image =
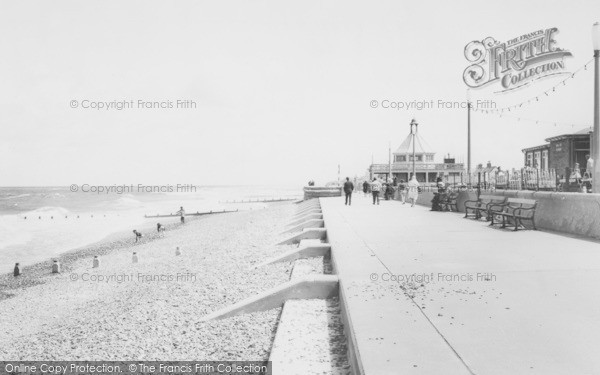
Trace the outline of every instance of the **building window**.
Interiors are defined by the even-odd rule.
[[[529,152],[528,154],[527,152],[527,158],[526,165],[527,167],[531,167],[533,164],[533,153]]]
[[[415,158],[417,162],[421,162],[423,159],[423,155],[415,155]],[[413,160],[413,156],[411,155],[409,160],[412,162]]]
[[[433,155],[426,155],[426,161],[431,162],[434,160]]]
[[[534,155],[534,163],[533,167],[538,169],[541,168],[541,153],[540,151],[536,151]]]
[[[548,150],[544,150],[542,151],[541,162],[541,169],[544,170],[548,170]]]
[[[404,155],[396,155],[395,158],[395,162],[406,162],[406,156]]]

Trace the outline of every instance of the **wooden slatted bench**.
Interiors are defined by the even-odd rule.
[[[478,200],[468,200],[464,202],[465,210],[465,218],[469,217],[469,215],[473,215],[473,219],[478,219],[482,217],[482,213],[485,214],[486,219],[489,221],[488,209],[490,205],[504,204],[507,198],[503,196],[481,195]],[[469,214],[469,210],[471,210],[471,214]]]
[[[494,204],[489,207],[489,216],[491,216],[491,221],[490,226],[496,224],[500,224],[503,229],[509,222],[515,225],[514,231],[517,231],[519,226],[524,226],[522,221],[531,221],[533,229],[536,230],[534,219],[537,202],[538,201],[529,199],[509,198],[505,204]],[[501,217],[501,223],[497,219]]]

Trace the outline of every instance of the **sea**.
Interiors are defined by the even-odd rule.
[[[110,193],[72,192],[70,187],[0,187],[0,273],[11,272],[17,261],[23,266],[52,258],[64,252],[97,242],[113,233],[159,222],[166,224],[177,222],[180,218],[145,218],[145,215],[174,214],[183,206],[187,214],[223,210],[240,210],[261,209],[265,207],[266,203],[231,203],[237,201],[301,198],[302,187],[286,186],[198,186],[188,192]]]

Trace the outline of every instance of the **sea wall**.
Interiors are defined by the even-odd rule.
[[[538,201],[535,217],[535,224],[538,229],[554,231],[592,238],[600,239],[600,194],[584,194],[580,193],[507,190],[497,190],[493,192],[481,192],[487,194],[517,198],[532,199]],[[459,211],[464,213],[464,201],[469,200],[476,200],[477,194],[473,191],[459,193],[457,202]],[[417,203],[421,205],[430,206],[433,198],[433,192],[422,192],[419,196]]]
[[[304,192],[304,200],[315,198],[324,197],[338,197],[342,196],[342,187],[322,187],[308,186],[303,188]]]

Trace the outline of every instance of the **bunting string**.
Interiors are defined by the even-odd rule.
[[[590,124],[583,124],[571,122],[567,122],[551,121],[535,119],[520,116],[504,113],[498,113],[494,114],[502,118],[508,118],[513,119],[520,122],[527,122],[534,123],[537,125],[550,125],[556,127],[567,127],[580,129],[587,128],[592,129]]]
[[[572,73],[566,78],[559,82],[554,86],[542,92],[537,95],[523,101],[519,103],[513,105],[500,108],[488,109],[479,109],[475,107],[471,107],[474,111],[487,114],[500,114],[505,115],[511,112],[519,109],[524,106],[539,102],[540,100],[545,98],[556,92],[558,88],[566,86],[567,82],[573,79],[582,71],[588,71],[588,66],[592,63],[594,59],[592,58],[582,66],[578,69]],[[532,120],[540,123],[544,121]]]

